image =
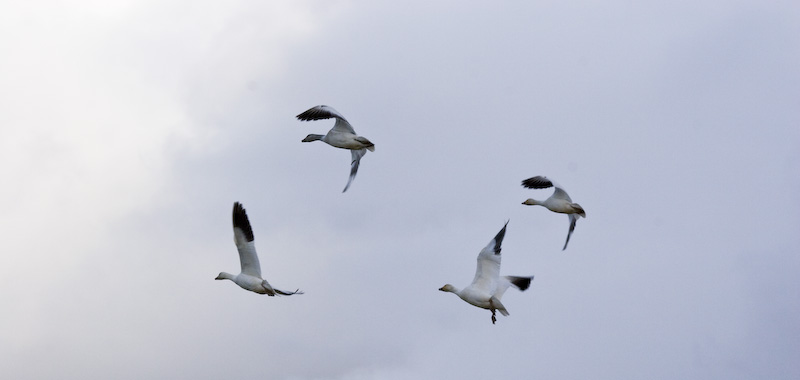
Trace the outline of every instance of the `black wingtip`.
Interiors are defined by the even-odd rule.
[[[495,237],[494,239],[495,243],[494,251],[495,255],[496,255],[500,254],[501,250],[501,245],[505,235],[506,231],[507,225],[509,221],[507,221],[504,226],[498,233]]]
[[[320,109],[320,107],[324,108],[329,106],[323,105],[319,105],[311,108],[307,110],[296,116],[296,118],[302,121],[309,121],[325,119],[329,118],[336,117],[323,109]]]
[[[522,186],[531,189],[544,189],[553,186],[552,182],[544,176],[536,176],[523,180],[521,183]]]
[[[317,107],[313,107],[297,115],[296,118],[302,121],[307,121],[316,120],[315,115],[317,113],[315,109]]]
[[[234,203],[232,216],[233,222],[233,227],[241,229],[245,235],[248,242],[254,241],[254,235],[246,212],[241,203],[237,202]]]
[[[315,120],[310,117],[309,112],[310,110],[297,115],[296,118],[301,121],[306,121]]]
[[[525,291],[529,288],[530,284],[534,277],[533,276],[527,277],[510,276],[506,276],[507,279],[516,287],[521,291]]]

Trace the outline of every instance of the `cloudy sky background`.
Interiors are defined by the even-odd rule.
[[[0,374],[17,379],[140,379],[250,377],[277,379],[544,378],[581,379],[795,379],[800,377],[800,89],[800,6],[795,1],[607,2],[403,2],[280,2],[242,1],[15,2],[0,6],[0,221],[3,232],[0,285]],[[509,291],[503,299],[511,314],[492,326],[489,314],[437,289],[448,282],[463,288],[473,279],[476,255],[509,219],[501,273],[537,276],[528,292]],[[239,271],[229,215],[234,201],[242,201],[253,225],[265,277],[276,287],[305,290],[306,295],[278,298],[260,296],[212,279],[221,271]],[[299,122],[293,116],[316,104],[331,104],[374,144],[348,193],[341,194],[349,172],[349,152],[299,141],[309,133],[326,133],[333,121]],[[569,226],[566,216],[519,204],[528,197],[545,199],[551,191],[522,189],[520,179],[543,174],[561,183],[586,210],[565,253],[560,251]]]

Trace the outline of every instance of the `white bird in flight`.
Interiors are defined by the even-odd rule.
[[[506,316],[510,315],[506,308],[501,302],[501,298],[509,286],[513,285],[521,291],[526,290],[534,277],[499,276],[501,260],[501,244],[506,231],[507,222],[499,232],[479,254],[477,258],[477,267],[475,276],[471,284],[465,288],[460,290],[450,284],[445,285],[438,290],[446,292],[452,292],[468,303],[481,308],[492,310],[492,324],[496,322],[495,310]]]
[[[326,135],[310,134],[301,142],[310,142],[320,140],[334,147],[350,150],[352,159],[351,164],[351,170],[348,182],[343,191],[346,192],[356,175],[361,158],[365,155],[367,150],[374,151],[374,144],[364,137],[357,135],[353,128],[345,118],[333,108],[325,105],[318,105],[298,115],[297,118],[302,121],[320,120],[322,119],[335,118],[336,122],[332,128]]]
[[[540,201],[530,198],[523,202],[524,205],[541,205],[554,212],[568,214],[570,225],[565,244],[561,251],[566,249],[567,245],[574,230],[579,217],[587,217],[584,210],[578,203],[572,203],[571,199],[564,189],[556,183],[543,176],[536,176],[522,181],[522,186],[532,189],[543,189],[551,187],[555,188],[554,193],[544,201]]]
[[[293,292],[289,292],[273,288],[267,281],[262,278],[260,264],[254,244],[254,235],[245,210],[239,202],[235,202],[233,209],[233,219],[234,241],[239,253],[241,268],[241,273],[237,275],[233,275],[222,271],[214,280],[231,280],[243,289],[262,294],[266,294],[270,296],[280,295],[289,296],[295,294],[303,294],[299,289]]]

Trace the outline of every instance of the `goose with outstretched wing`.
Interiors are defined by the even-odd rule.
[[[544,189],[554,187],[555,191],[550,197],[543,201],[541,201],[530,198],[522,203],[524,205],[540,205],[545,207],[551,211],[568,215],[570,224],[566,241],[562,250],[565,250],[576,225],[576,223],[579,217],[587,217],[584,210],[578,203],[573,203],[570,197],[562,187],[553,181],[543,176],[536,176],[522,181],[522,186],[531,189]]]
[[[308,121],[335,118],[335,123],[331,130],[325,135],[314,134],[310,134],[301,142],[311,142],[320,140],[334,147],[351,150],[351,169],[349,179],[343,191],[346,192],[355,177],[358,170],[361,158],[365,155],[367,150],[374,151],[374,144],[364,137],[357,135],[353,128],[345,118],[337,111],[331,107],[324,105],[318,105],[298,115],[297,118],[302,121]]]
[[[289,296],[295,294],[303,294],[299,289],[294,291],[285,291],[272,287],[266,280],[262,278],[260,264],[254,244],[254,235],[248,217],[244,208],[239,202],[235,202],[233,209],[233,219],[234,241],[239,253],[241,271],[237,276],[226,272],[221,272],[214,280],[231,280],[242,288],[260,294],[266,294],[270,296],[280,295]]]
[[[477,267],[475,277],[470,285],[463,289],[459,289],[449,283],[438,289],[441,291],[454,293],[469,304],[492,311],[492,324],[496,323],[496,310],[505,316],[510,315],[505,306],[501,303],[501,299],[506,290],[512,285],[521,291],[526,291],[534,277],[504,276],[499,275],[501,260],[501,244],[505,234],[508,221],[499,232],[479,254],[477,260]]]

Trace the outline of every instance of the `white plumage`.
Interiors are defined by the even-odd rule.
[[[320,120],[322,119],[335,118],[336,122],[332,128],[326,135],[310,134],[301,142],[310,142],[320,140],[334,147],[351,150],[351,169],[349,179],[343,191],[346,192],[357,173],[361,158],[365,155],[367,150],[374,151],[374,144],[364,137],[357,135],[353,128],[345,118],[337,111],[331,107],[323,105],[318,105],[298,115],[297,118],[302,121]]]
[[[477,265],[475,277],[470,285],[463,289],[459,289],[450,284],[446,284],[438,290],[446,292],[452,292],[468,303],[481,308],[492,310],[492,324],[496,322],[495,310],[499,311],[503,316],[508,316],[509,312],[501,302],[501,298],[509,286],[513,285],[521,291],[528,289],[533,277],[499,276],[501,261],[501,244],[505,234],[508,221],[499,232],[479,254],[477,258]]]
[[[530,198],[523,202],[524,205],[541,205],[554,212],[568,214],[570,225],[565,244],[562,250],[565,250],[576,225],[576,223],[579,217],[587,217],[584,210],[578,203],[573,203],[571,199],[564,189],[556,183],[543,176],[536,176],[522,181],[522,186],[532,189],[543,189],[551,187],[555,188],[554,193],[544,201],[540,201]]]
[[[270,296],[281,295],[289,296],[295,294],[303,294],[299,289],[293,292],[289,292],[274,288],[265,280],[262,278],[260,262],[255,248],[253,232],[245,210],[239,202],[235,202],[233,209],[233,221],[234,241],[238,251],[240,260],[241,270],[240,274],[234,275],[222,271],[215,279],[218,280],[231,280],[242,288],[260,294],[266,294]]]

